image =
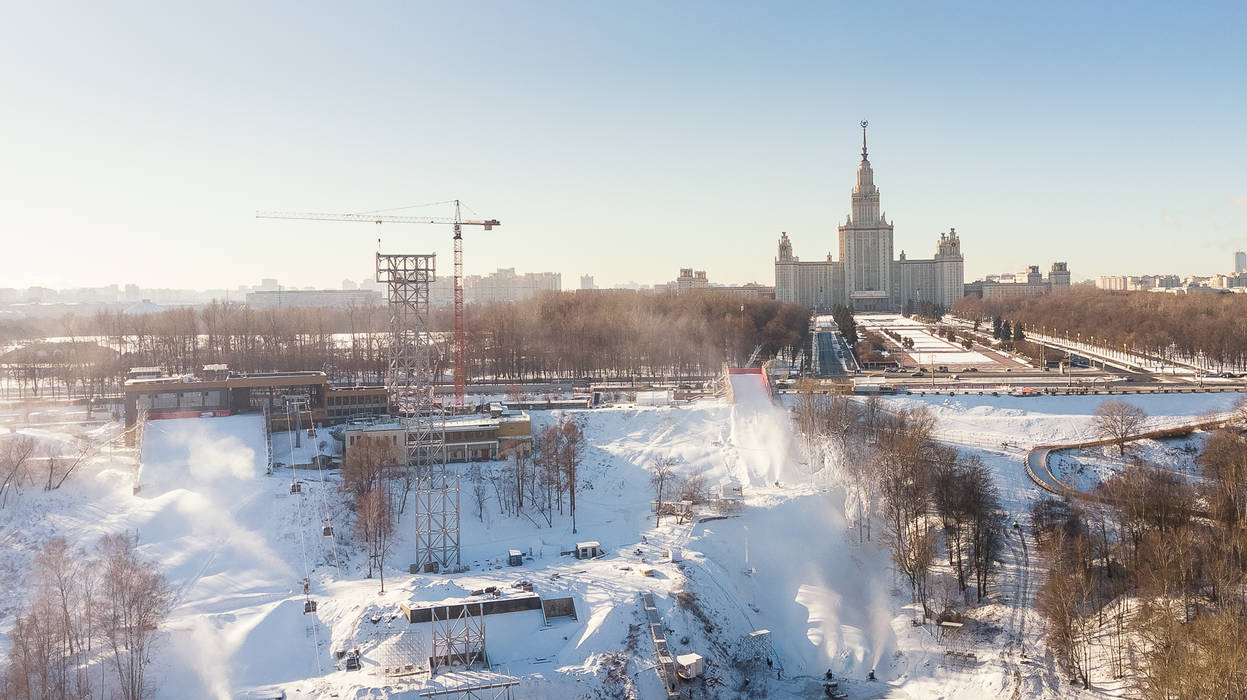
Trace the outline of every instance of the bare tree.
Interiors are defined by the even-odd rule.
[[[151,649],[160,625],[170,609],[172,598],[167,582],[154,563],[143,561],[138,556],[136,539],[122,534],[104,536],[99,542],[101,578],[96,610],[100,624],[100,634],[107,643],[108,658],[117,673],[121,695],[126,700],[142,700],[150,691],[145,674],[151,659]]]
[[[1227,524],[1237,526],[1247,523],[1247,442],[1237,431],[1222,429],[1213,433],[1206,442],[1198,461],[1207,485],[1209,500],[1216,516]]]
[[[1125,444],[1131,436],[1140,433],[1147,420],[1147,414],[1143,409],[1127,402],[1115,400],[1104,400],[1097,406],[1093,420],[1093,425],[1098,434],[1104,438],[1110,440],[1119,447],[1119,455],[1124,455]]]
[[[1062,667],[1087,688],[1089,684],[1090,647],[1089,638],[1091,624],[1083,614],[1092,590],[1091,578],[1079,564],[1076,556],[1063,556],[1059,554],[1055,558],[1047,579],[1038,592],[1036,605],[1046,622],[1045,638],[1050,649]],[[1055,548],[1058,552],[1078,548],[1086,543],[1080,535],[1066,540],[1064,533],[1058,533]]]
[[[94,453],[95,445],[84,439],[80,439],[75,442],[73,449],[68,455],[62,454],[62,448],[57,442],[49,442],[46,446],[46,461],[47,469],[44,490],[49,491],[57,489]]]
[[[655,496],[657,504],[655,527],[659,527],[663,506],[663,495],[664,489],[673,476],[675,466],[678,462],[677,458],[670,456],[665,456],[653,460],[650,481],[655,491]]]
[[[561,459],[569,494],[569,508],[572,521],[572,532],[576,534],[576,494],[579,466],[583,456],[585,441],[583,431],[574,420],[561,420],[559,425],[562,439]]]
[[[7,440],[0,446],[0,508],[6,506],[9,493],[20,489],[27,477],[28,467],[28,462],[35,452],[38,446],[38,441],[29,436],[19,435]]]
[[[369,560],[368,578],[372,577],[374,563],[380,580],[380,592],[384,594],[384,562],[390,548],[391,538],[394,531],[394,510],[389,478],[381,477],[376,486],[365,494],[356,506],[356,530],[364,541]]]
[[[483,516],[485,504],[488,499],[488,488],[493,470],[488,470],[478,463],[470,465],[467,471],[467,477],[472,485],[472,497],[476,508],[478,520],[485,521]]]

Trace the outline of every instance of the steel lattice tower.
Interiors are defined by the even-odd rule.
[[[430,285],[435,279],[435,254],[384,254],[378,253],[376,282],[385,285],[389,312],[390,357],[386,380],[391,405],[395,407],[406,428],[407,469],[414,470],[416,548],[413,574],[458,569],[460,565],[459,481],[457,476],[449,476],[446,464],[444,411],[435,402],[433,348],[429,325]]]

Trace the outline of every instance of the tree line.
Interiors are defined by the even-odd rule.
[[[1079,286],[1067,291],[1036,296],[993,300],[966,297],[953,303],[953,314],[968,319],[1006,318],[1016,327],[1019,323],[1046,329],[1051,336],[1067,333],[1072,339],[1079,333],[1084,342],[1094,338],[1097,345],[1119,350],[1124,346],[1160,359],[1194,361],[1204,358],[1216,367],[1247,368],[1247,296],[1236,294],[1175,294],[1134,291],[1111,291]]]
[[[617,378],[639,376],[708,376],[716,373],[723,362],[741,363],[760,345],[763,357],[802,346],[807,341],[809,312],[801,306],[768,299],[742,299],[714,292],[652,293],[622,290],[597,290],[590,292],[545,293],[526,301],[470,306],[467,310],[467,361],[470,377],[514,381],[568,378]],[[130,367],[155,366],[173,374],[197,373],[206,364],[226,364],[240,372],[325,370],[332,381],[381,383],[388,361],[387,311],[384,305],[367,303],[336,309],[277,308],[256,310],[239,304],[214,302],[200,309],[178,308],[140,316],[102,310],[89,317],[66,315],[58,321],[59,342],[28,345],[0,356],[8,379],[24,395],[40,395],[52,381],[76,395],[88,398],[117,390]],[[438,308],[431,316],[435,376],[444,376],[451,366],[451,311]]]

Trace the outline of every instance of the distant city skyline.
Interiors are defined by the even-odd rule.
[[[1229,252],[1247,247],[1247,92],[1239,89],[1247,11],[1243,4],[974,4],[961,6],[795,3],[778,7],[693,1],[676,5],[642,1],[613,7],[574,3],[356,4],[349,7],[292,2],[179,4],[154,12],[145,3],[14,4],[0,29],[0,90],[14,108],[1,111],[0,223],[7,260],[0,287],[80,287],[128,281],[151,287],[232,288],[274,275],[294,286],[334,287],[368,267],[379,243],[385,251],[436,252],[442,272],[450,267],[450,235],[444,228],[254,219],[256,209],[358,212],[459,198],[480,215],[502,220],[500,229],[465,233],[466,272],[479,275],[503,267],[560,273],[567,281],[592,273],[598,287],[667,281],[672,269],[690,264],[727,283],[771,282],[774,241],[786,230],[803,260],[835,249],[836,227],[852,184],[860,119],[871,121],[871,160],[888,178],[881,184],[898,249],[925,250],[939,233],[954,227],[974,251],[965,266],[967,280],[1045,260],[1065,260],[1078,275],[1223,272]]]

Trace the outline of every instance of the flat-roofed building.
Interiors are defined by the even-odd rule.
[[[465,462],[504,459],[514,453],[531,454],[531,423],[528,415],[521,411],[512,411],[496,417],[482,415],[447,418],[444,427],[446,456],[447,462]],[[398,420],[364,421],[348,424],[344,434],[344,460],[350,459],[351,451],[364,445],[369,438],[374,438],[393,451],[390,456],[397,463],[405,460],[405,450],[399,447],[406,438],[406,429]]]
[[[286,413],[291,400],[300,408],[299,423],[303,427],[330,422],[339,422],[360,414],[388,414],[388,395],[384,387],[370,386],[334,387],[328,384],[325,373],[319,371],[256,373],[230,373],[224,366],[208,365],[203,376],[147,377],[127,380],[124,387],[126,425],[131,428],[143,412],[151,419],[259,412],[266,414],[273,431],[294,428],[296,415]]]

